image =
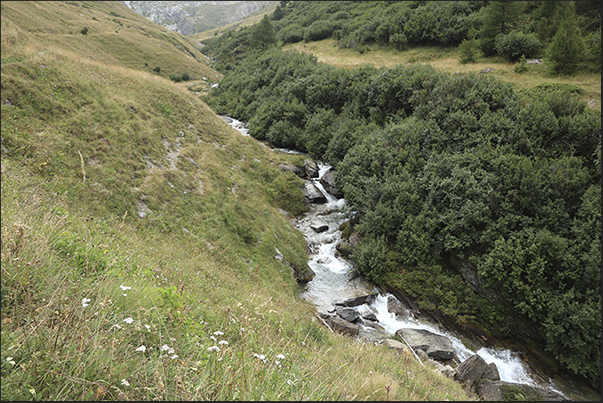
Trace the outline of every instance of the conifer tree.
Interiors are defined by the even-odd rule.
[[[568,74],[574,72],[580,62],[583,58],[585,45],[579,28],[577,24],[575,10],[573,2],[566,2],[561,5],[559,11],[561,17],[561,21],[556,34],[553,38],[547,54],[551,68],[551,71],[555,74]]]
[[[277,38],[276,33],[268,15],[266,14],[259,23],[255,25],[251,33],[251,45],[254,47],[267,48],[277,43]]]

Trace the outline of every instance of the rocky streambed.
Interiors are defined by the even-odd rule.
[[[491,340],[486,343],[478,337],[460,333],[453,329],[446,329],[438,318],[420,311],[409,298],[398,293],[390,293],[367,281],[355,271],[353,265],[346,257],[358,241],[355,235],[343,240],[340,226],[348,219],[344,213],[345,201],[335,188],[334,171],[330,166],[306,158],[303,168],[282,164],[279,169],[292,171],[306,181],[303,191],[309,206],[309,212],[294,219],[293,223],[305,236],[309,257],[308,268],[295,273],[300,284],[300,295],[315,305],[321,322],[331,330],[369,343],[399,350],[462,384],[482,400],[569,400],[600,401],[600,395],[588,387],[561,378],[551,379],[545,370],[531,366],[515,351],[502,347],[495,347]],[[245,123],[223,116],[225,121],[245,135],[249,135]],[[274,149],[279,152],[297,152],[290,150]]]

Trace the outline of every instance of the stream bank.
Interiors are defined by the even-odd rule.
[[[382,330],[381,343],[389,337],[394,338],[400,328],[424,330],[451,340],[457,363],[451,362],[456,367],[476,355],[489,364],[495,364],[502,382],[540,388],[551,393],[544,400],[600,401],[600,395],[587,385],[567,374],[552,373],[549,362],[544,355],[540,357],[525,346],[496,340],[477,328],[460,329],[451,327],[436,313],[420,312],[409,298],[397,292],[379,287],[356,275],[352,264],[336,250],[342,239],[340,225],[348,219],[344,213],[345,201],[342,197],[337,197],[326,190],[321,180],[326,175],[333,172],[330,166],[317,162],[318,170],[316,175],[301,171],[296,173],[307,181],[304,192],[309,202],[309,212],[297,217],[293,222],[296,228],[301,231],[306,239],[309,256],[308,266],[314,274],[300,283],[300,296],[314,304],[319,315],[324,318],[334,317],[339,320],[338,307],[347,300],[376,295],[355,307],[360,316],[374,317]],[[225,121],[244,135],[249,135],[245,124],[235,119],[223,117]],[[393,297],[410,315],[403,316],[392,313],[390,303]],[[293,150],[273,149],[277,152],[303,154]],[[351,323],[364,329],[371,326]]]

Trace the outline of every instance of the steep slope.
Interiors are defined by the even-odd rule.
[[[292,266],[303,267],[307,261],[305,240],[279,208],[295,214],[304,210],[300,179],[277,168],[279,162],[300,164],[299,157],[276,152],[230,128],[195,95],[142,65],[143,57],[160,57],[161,63],[177,71],[189,61],[192,74],[216,74],[166,40],[186,45],[185,39],[145,21],[116,2],[2,2],[1,129],[1,297],[2,399],[7,400],[340,400],[345,399],[468,400],[459,384],[385,348],[357,343],[316,324],[313,307],[299,299]],[[108,32],[113,17],[123,23],[119,35]],[[282,262],[274,258],[277,247],[284,257]],[[86,34],[78,33],[82,26],[91,26]]]

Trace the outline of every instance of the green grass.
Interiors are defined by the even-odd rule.
[[[593,109],[601,111],[601,74],[583,72],[570,76],[551,77],[545,64],[529,64],[525,73],[515,73],[515,65],[497,58],[480,58],[474,63],[461,64],[459,60],[460,56],[457,48],[423,47],[416,47],[402,51],[396,50],[390,47],[373,46],[370,51],[361,54],[355,49],[339,49],[332,38],[313,42],[302,42],[284,45],[283,50],[295,50],[315,55],[318,60],[337,67],[346,68],[354,68],[367,64],[371,64],[377,67],[393,67],[397,65],[407,65],[412,63],[429,64],[438,70],[453,73],[462,73],[479,72],[485,69],[494,69],[487,74],[493,75],[503,81],[509,82],[518,90],[528,90],[540,84],[549,83],[571,84],[579,86],[584,90],[581,99],[587,101],[594,100]]]
[[[279,208],[297,214],[304,210],[301,179],[277,169],[278,163],[298,162],[299,157],[275,152],[229,127],[187,88],[149,70],[170,60],[182,72],[182,51],[168,45],[160,61],[137,38],[148,37],[127,26],[137,26],[150,35],[161,31],[115,2],[2,2],[1,305],[1,392],[3,400],[388,400],[468,400],[460,385],[407,357],[330,332],[316,319],[314,306],[300,298],[291,265],[303,266],[307,261],[305,240]],[[92,15],[104,24],[112,24],[110,10],[124,17],[119,41],[93,24]],[[85,24],[91,28],[87,35],[72,34]],[[276,246],[289,264],[274,259]],[[205,67],[197,73],[218,75]],[[148,55],[148,67],[139,64]]]

